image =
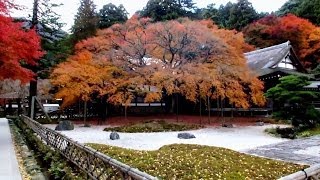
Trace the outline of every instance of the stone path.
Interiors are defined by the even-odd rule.
[[[315,164],[320,163],[320,136],[315,136],[307,138],[293,140],[280,143],[276,144],[263,146],[256,148],[244,151],[245,153],[260,156],[291,162],[301,164],[311,165]]]
[[[8,120],[4,118],[0,118],[0,180],[21,180],[21,177],[17,160],[12,141],[9,127]]]

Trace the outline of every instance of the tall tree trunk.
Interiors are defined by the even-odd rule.
[[[17,98],[18,112],[17,110],[18,114],[19,116],[21,113],[22,108],[21,107],[21,98]]]
[[[179,122],[179,101],[178,103],[179,100],[177,92],[176,95],[176,121]]]
[[[87,126],[87,101],[84,101],[84,126]]]
[[[232,108],[231,113],[231,118],[235,117],[234,116],[234,103],[231,104]]]
[[[200,126],[202,123],[202,106],[201,97],[199,96],[200,110]]]
[[[37,96],[37,82],[36,80],[32,80],[30,81],[29,94],[29,111],[28,116],[31,117],[35,117],[36,111],[36,107],[35,103],[33,106],[35,107],[32,107],[32,101],[32,97]],[[31,109],[33,108],[34,109],[33,114],[32,116],[31,114]]]
[[[9,99],[8,110],[9,115],[12,115],[13,110],[12,105],[12,99]]]
[[[34,0],[33,5],[33,9],[32,24],[32,28],[33,28],[37,25],[39,21],[38,18],[39,4],[39,0]]]
[[[32,98],[33,96],[37,96],[37,76],[35,76],[33,81],[32,79],[30,82],[29,95],[29,114],[28,112],[29,117],[35,117],[35,110],[36,108],[34,106],[34,113],[32,116],[31,113],[31,109],[32,103],[31,105]],[[36,28],[36,26],[38,23],[38,18],[39,4],[39,0],[34,0],[33,5],[33,12],[31,29]],[[37,71],[36,68],[32,68],[33,71],[36,75]],[[36,31],[37,33],[37,29],[35,29]]]
[[[127,120],[127,105],[125,105],[124,108],[124,112],[125,120]]]
[[[208,95],[207,99],[208,103],[208,123],[211,124],[211,105],[210,98]]]
[[[4,116],[6,116],[8,112],[7,111],[7,102],[5,98],[4,101]]]

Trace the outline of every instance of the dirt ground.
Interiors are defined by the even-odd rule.
[[[165,120],[168,122],[194,124],[199,124],[210,127],[220,126],[223,124],[232,124],[238,126],[246,126],[255,125],[257,121],[258,122],[261,121],[267,123],[273,123],[275,122],[271,119],[267,117],[232,117],[234,118],[228,117],[223,117],[225,118],[215,116],[213,117],[204,116],[200,117],[201,116],[181,115],[178,116],[174,115],[154,115],[152,116],[131,116],[126,118],[122,116],[123,117],[110,117],[105,120],[103,120],[96,118],[92,118],[88,120],[88,123],[92,125],[105,125],[118,126],[132,124],[153,120]],[[82,124],[84,120],[74,120],[75,124]]]

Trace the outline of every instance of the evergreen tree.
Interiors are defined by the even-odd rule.
[[[296,14],[297,10],[298,9],[300,4],[301,4],[303,0],[290,0],[288,1],[283,5],[282,6],[277,12],[277,15],[281,16],[285,15],[289,13]]]
[[[258,14],[252,6],[252,4],[247,0],[238,0],[238,2],[234,4],[232,8],[230,10],[230,15],[228,21],[227,27],[230,29],[235,29],[239,31],[244,27],[249,24],[251,23],[259,18]]]
[[[291,120],[293,126],[297,127],[302,126],[308,128],[313,128],[316,124],[320,122],[320,112],[315,109],[310,103],[314,99],[319,97],[319,94],[317,92],[304,90],[304,87],[310,84],[307,77],[291,75],[280,78],[280,83],[274,87],[268,90],[266,94],[266,97],[273,99],[274,103],[276,106],[275,110],[276,114],[279,118]]]
[[[238,0],[238,2],[237,3],[233,3],[229,2],[225,5],[221,5],[218,9],[214,7],[214,4],[208,5],[206,9],[204,11],[204,17],[212,19],[219,27],[224,28],[231,29],[235,29],[239,31],[247,25],[260,18],[265,15],[264,13],[258,14],[252,6],[252,4],[247,0]]]
[[[93,36],[96,32],[98,23],[98,19],[97,14],[95,11],[96,6],[95,5],[92,0],[81,0],[80,5],[80,6],[77,13],[75,17],[74,24],[71,30],[72,30],[73,36],[73,43],[75,44],[80,41],[89,37]]]
[[[320,1],[318,0],[289,0],[281,7],[277,13],[280,15],[285,15],[289,13],[291,13],[303,18],[310,20],[311,22],[315,24],[320,25]]]
[[[107,28],[117,23],[122,23],[126,21],[127,21],[128,17],[127,18],[128,13],[124,7],[125,6],[121,5],[118,7],[111,3],[108,4],[103,6],[99,13],[99,28],[102,29]]]
[[[149,17],[153,19],[155,21],[162,21],[176,19],[180,17],[188,17],[192,18],[196,16],[194,12],[196,9],[194,6],[193,0],[149,0],[147,4],[140,13],[141,17]]]

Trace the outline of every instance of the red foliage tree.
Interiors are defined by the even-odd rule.
[[[293,46],[299,57],[303,63],[307,68],[314,68],[318,63],[320,59],[320,27],[317,27],[307,20],[296,16],[291,14],[281,17],[277,17],[273,15],[261,19],[256,22],[251,24],[244,29],[244,33],[246,38],[249,43],[261,48],[285,42],[289,40]]]
[[[20,79],[24,83],[28,82],[34,75],[32,71],[28,69],[23,67],[23,65],[36,65],[37,60],[43,55],[40,44],[40,38],[34,30],[23,30],[20,23],[14,23],[12,18],[7,15],[8,10],[8,6],[13,6],[11,1],[5,0],[0,0],[0,81],[7,78],[14,79]]]

